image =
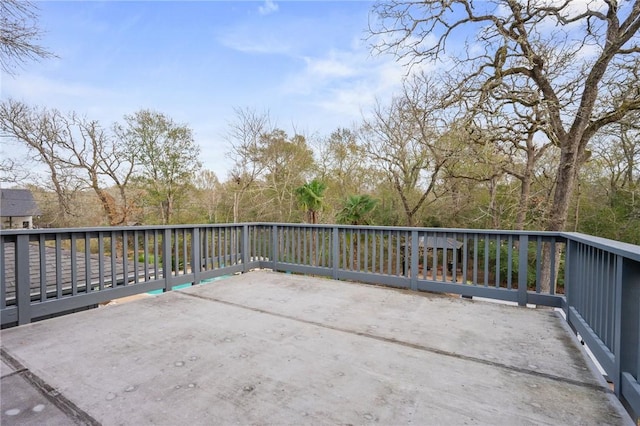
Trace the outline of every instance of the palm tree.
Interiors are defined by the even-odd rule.
[[[343,201],[343,208],[337,215],[336,219],[338,223],[352,225],[364,225],[368,224],[367,215],[376,207],[377,201],[368,195],[364,194],[362,195],[352,195]],[[356,267],[353,265],[359,265],[360,261],[359,256],[361,240],[360,232],[356,232],[355,239],[351,240],[354,236],[352,233],[346,234],[345,243],[352,247],[354,242],[357,246],[356,250],[353,250],[351,262],[351,268]]]
[[[324,206],[324,192],[326,189],[326,184],[318,179],[315,179],[310,182],[306,183],[295,190],[301,208],[305,211],[307,222],[314,224],[317,224],[317,214]]]
[[[343,207],[336,217],[338,223],[354,225],[364,225],[368,224],[367,216],[375,207],[377,203],[377,200],[365,194],[361,195],[350,195],[343,203]]]

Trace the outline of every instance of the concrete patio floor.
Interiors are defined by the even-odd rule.
[[[417,425],[444,424],[575,424],[633,424],[602,378],[598,376],[564,321],[552,309],[529,309],[443,296],[264,271],[256,271],[208,284],[87,311],[1,331],[1,425],[29,425],[101,424],[106,425],[344,424]]]

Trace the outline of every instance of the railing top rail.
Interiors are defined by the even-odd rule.
[[[530,237],[538,237],[567,239],[591,245],[604,250],[627,257],[636,261],[640,261],[640,246],[574,232],[560,232],[520,230],[479,229],[467,228],[440,228],[350,225],[260,222],[251,222],[249,223],[198,224],[170,225],[143,225],[108,227],[62,228],[20,229],[0,229],[0,234],[10,238],[19,235],[53,235],[58,234],[111,232],[156,230],[163,229],[223,228],[228,227],[238,227],[247,225],[254,226],[289,226],[323,229],[329,228],[384,231],[411,231],[460,234],[507,235],[519,236],[524,234]]]
[[[356,225],[332,224],[286,223],[264,222],[255,222],[248,225],[279,226],[290,226],[316,228],[324,228],[335,227],[341,229],[356,229],[379,230],[388,230],[411,231],[447,233],[472,233],[495,235],[518,235],[525,234],[530,236],[559,237],[563,238],[562,233],[558,232],[548,231],[516,230],[485,229],[479,228],[448,228],[426,227],[390,226]]]
[[[594,247],[605,250],[614,254],[620,255],[633,260],[640,262],[640,246],[609,239],[575,232],[565,232],[561,234],[569,240],[587,244]]]
[[[20,235],[70,233],[114,232],[123,231],[198,228],[209,227],[207,228],[228,227],[232,226],[237,227],[246,225],[255,226],[290,226],[316,228],[325,228],[356,229],[379,230],[389,230],[431,232],[446,233],[474,233],[494,235],[518,235],[525,234],[530,236],[563,237],[563,233],[546,231],[516,230],[483,229],[479,228],[444,228],[422,227],[354,225],[329,224],[287,223],[262,222],[250,222],[246,223],[191,224],[173,225],[146,225],[90,227],[60,228],[16,229],[1,229],[0,233],[8,236],[13,235]]]
[[[353,229],[409,231],[448,233],[464,233],[496,235],[520,235],[525,234],[529,236],[562,237],[563,233],[546,231],[516,230],[483,229],[479,228],[444,228],[422,227],[390,226],[353,225],[331,224],[285,223],[265,222],[248,222],[250,223],[198,224],[168,225],[146,225],[90,227],[21,229],[1,229],[0,233],[8,236],[21,235],[32,235],[66,233],[85,233],[131,231],[140,230],[175,229],[198,228],[238,227],[246,225],[255,226],[290,226],[316,228],[326,228]]]
[[[193,224],[171,225],[142,225],[120,226],[86,227],[64,228],[47,228],[25,229],[0,229],[0,234],[9,236],[22,235],[30,235],[67,233],[86,233],[107,232],[156,230],[161,229],[189,229],[207,227],[214,228],[231,227],[229,226],[237,227],[245,225],[256,225],[253,223],[226,223],[222,224]]]

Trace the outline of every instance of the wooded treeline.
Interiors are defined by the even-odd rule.
[[[188,124],[178,124],[162,113],[143,109],[114,124],[100,123],[75,112],[65,113],[8,99],[0,104],[0,128],[4,135],[28,147],[31,159],[49,172],[47,182],[34,182],[19,161],[2,160],[4,179],[31,188],[44,211],[39,226],[85,226],[129,224],[239,222],[251,221],[308,222],[475,228],[572,230],[640,244],[640,0],[582,4],[533,0],[524,5],[514,0],[490,2],[423,0],[388,0],[376,4],[369,33],[373,51],[393,55],[407,65],[408,75],[393,99],[382,99],[351,128],[336,128],[329,136],[292,134],[273,125],[268,113],[238,107],[225,139],[230,172],[222,178],[198,164],[199,151],[221,148],[198,145]]]
[[[339,128],[323,138],[292,134],[271,125],[268,114],[239,108],[229,131],[227,157],[232,169],[223,181],[212,171],[201,168],[198,159],[200,149],[187,125],[178,125],[160,113],[143,110],[125,118],[122,124],[107,127],[73,113],[65,115],[55,110],[40,109],[12,101],[0,104],[0,121],[6,132],[9,127],[28,146],[33,160],[48,169],[49,179],[39,184],[22,175],[19,164],[14,163],[12,176],[34,193],[44,215],[36,220],[37,226],[52,227],[180,223],[211,223],[255,221],[339,223],[441,227],[520,229],[545,229],[548,220],[559,153],[556,146],[530,144],[531,156],[525,143],[495,141],[491,134],[452,123],[436,124],[444,117],[412,117],[427,110],[413,106],[402,96],[389,105],[377,107],[371,118],[355,129]],[[577,192],[571,203],[568,229],[640,244],[640,128],[631,119],[596,137],[591,144],[591,155],[580,173]]]

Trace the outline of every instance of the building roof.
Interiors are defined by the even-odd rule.
[[[424,237],[419,237],[419,246],[423,247],[441,249],[445,248],[449,250],[460,249],[463,245],[463,243],[453,238],[445,238],[441,236],[434,237],[430,236],[427,236],[426,245],[425,244]]]
[[[125,272],[124,263],[121,258],[112,263],[111,257],[105,256],[101,259],[96,253],[86,257],[84,252],[78,252],[74,255],[71,250],[46,246],[42,246],[42,255],[38,243],[29,244],[31,296],[40,295],[41,289],[41,272],[38,266],[43,261],[46,265],[46,270],[44,281],[47,293],[56,292],[58,287],[64,292],[71,289],[74,278],[80,291],[86,291],[87,276],[90,283],[97,285],[102,280],[104,287],[114,287],[113,281],[114,277],[117,285],[125,284],[135,279],[135,266],[133,262],[127,260],[127,277],[124,276]],[[16,275],[15,266],[16,262],[15,245],[7,243],[0,252],[4,252],[5,283],[7,294],[7,300],[13,300],[15,296],[15,289]],[[150,265],[145,268],[150,278],[154,275],[156,279],[161,273],[161,269],[156,273],[154,266]],[[140,271],[145,271],[144,266],[140,265]],[[112,273],[112,265],[115,265],[115,269]],[[87,265],[89,270],[87,274]]]
[[[22,189],[0,189],[0,216],[7,217],[30,216],[40,215],[41,213],[30,190]]]

